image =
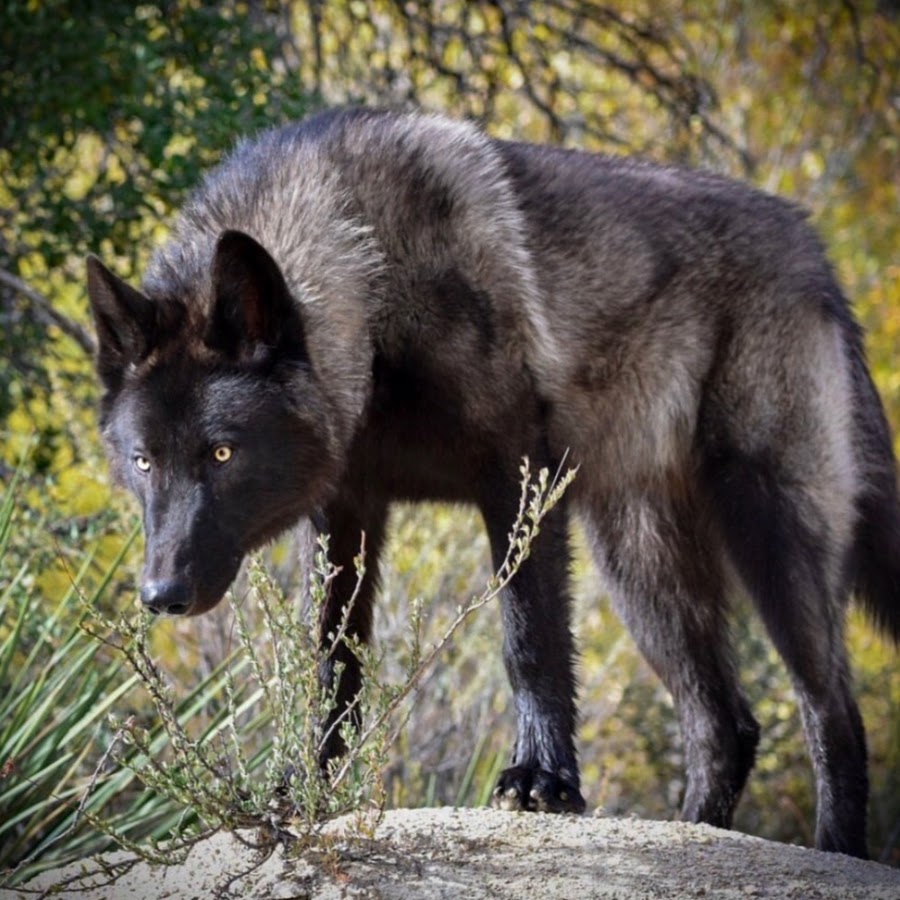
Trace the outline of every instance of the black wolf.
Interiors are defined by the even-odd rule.
[[[803,215],[784,202],[722,178],[629,160],[489,139],[467,124],[421,115],[345,110],[272,131],[242,145],[202,183],[150,265],[140,293],[90,258],[89,291],[98,334],[103,430],[113,471],[142,503],[146,535],[142,601],[154,612],[197,615],[218,603],[248,552],[304,518],[321,523],[344,574],[335,582],[321,627],[333,630],[351,589],[353,555],[366,531],[369,576],[352,613],[352,631],[368,638],[377,561],[390,502],[425,498],[478,504],[498,563],[517,507],[520,459],[554,469],[565,455],[581,468],[565,509],[559,507],[502,603],[503,649],[519,723],[511,766],[501,774],[494,800],[506,808],[583,811],[573,734],[576,716],[567,580],[567,513],[580,513],[616,605],[641,650],[672,693],[680,713],[689,770],[682,817],[727,827],[753,762],[759,729],[738,684],[727,631],[728,598],[741,589],[751,596],[794,680],[818,785],[818,847],[865,856],[867,784],[864,728],[852,694],[843,634],[848,595],[854,593],[888,634],[900,638],[900,504],[888,426],[865,364],[859,328]],[[346,705],[359,689],[359,666],[347,651],[338,697]],[[333,678],[333,658],[323,664],[323,678]],[[324,757],[342,750],[332,739]]]

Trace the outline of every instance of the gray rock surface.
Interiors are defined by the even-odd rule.
[[[395,900],[481,899],[534,900],[541,898],[625,900],[673,900],[677,898],[829,900],[900,900],[900,870],[835,854],[779,844],[729,831],[679,823],[591,817],[566,817],[476,809],[425,809],[387,811],[371,838],[360,838],[348,819],[331,823],[318,847],[258,850],[260,835],[248,831],[239,837],[222,833],[194,847],[184,865],[155,868],[141,861],[112,882],[102,873],[67,883],[60,895],[87,900],[118,900],[128,898],[243,898],[247,900],[335,900],[339,898],[381,898]],[[48,888],[78,874],[80,866],[46,874],[28,887]],[[102,859],[108,864],[128,858],[126,854],[111,854]],[[3,897],[35,897],[22,891],[5,891]]]

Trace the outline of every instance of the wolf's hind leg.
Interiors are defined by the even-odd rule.
[[[841,497],[837,489],[813,492],[799,478],[784,478],[774,461],[719,451],[707,464],[707,477],[731,556],[750,592],[775,645],[788,667],[799,701],[817,785],[817,848],[866,857],[866,808],[868,792],[865,737],[862,719],[853,696],[844,636],[844,612],[847,600],[845,552],[832,524],[841,517],[824,513],[814,498],[826,495],[833,505]]]
[[[601,500],[586,517],[599,567],[605,573],[616,608],[646,659],[671,693],[678,712],[684,743],[687,780],[681,815],[683,819],[727,828],[755,758],[759,728],[738,685],[725,618],[725,587],[720,558],[699,504],[685,491],[675,499],[660,488]]]

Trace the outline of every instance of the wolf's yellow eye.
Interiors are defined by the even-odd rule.
[[[222,464],[226,463],[233,457],[233,450],[230,446],[222,444],[215,447],[213,451],[213,456],[217,463]]]
[[[133,462],[136,468],[142,473],[150,472],[151,466],[150,460],[144,456],[139,454],[134,456]]]

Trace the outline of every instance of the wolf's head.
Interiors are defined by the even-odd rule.
[[[114,477],[137,495],[142,507],[147,543],[140,599],[153,612],[196,615],[213,607],[227,590],[247,552],[265,543],[322,504],[336,477],[338,463],[327,400],[310,359],[302,313],[274,260],[256,241],[241,232],[224,232],[215,244],[205,295],[146,295],[124,283],[92,256],[88,261],[88,289],[98,337],[97,369],[105,390],[101,412],[103,434]]]

